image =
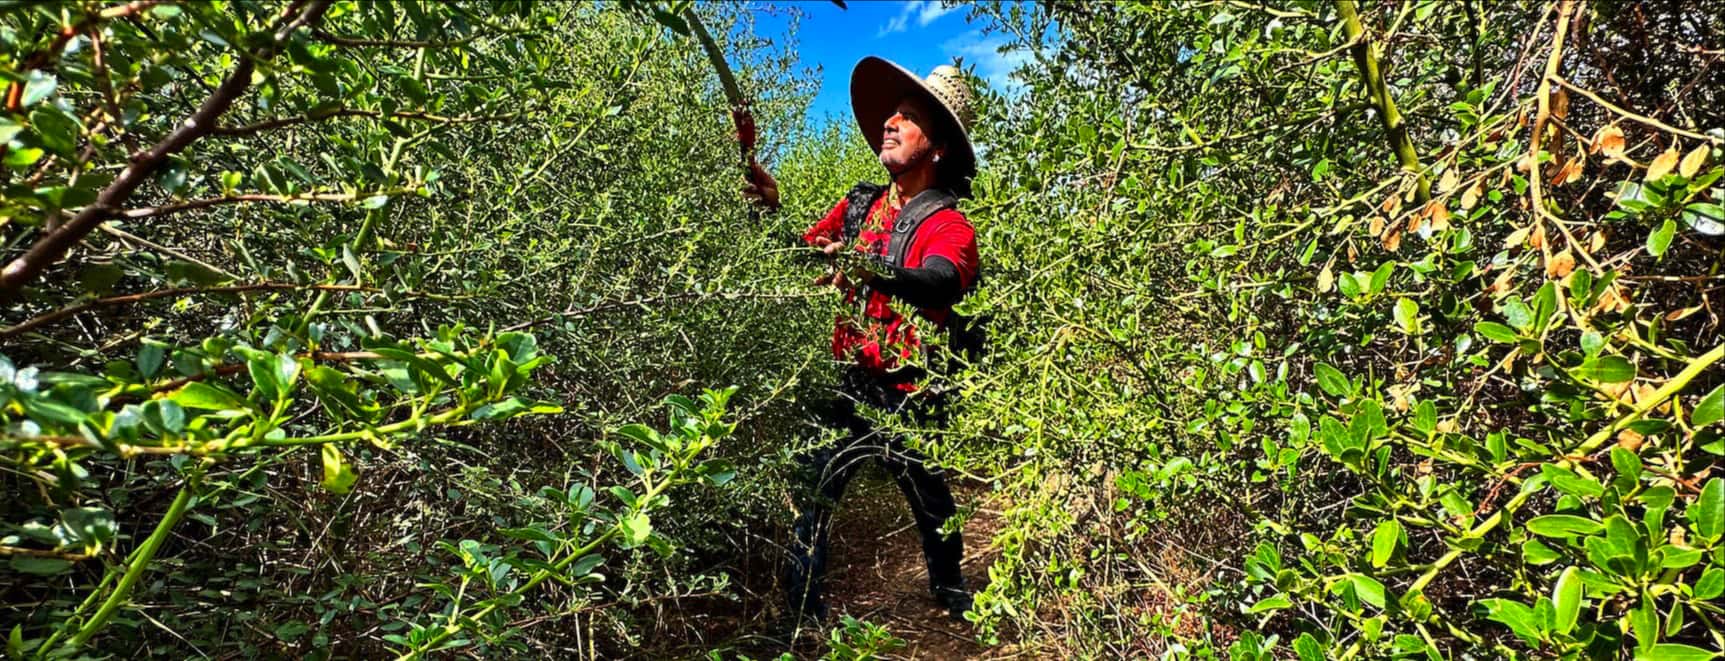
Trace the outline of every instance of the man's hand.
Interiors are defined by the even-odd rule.
[[[830,239],[826,237],[815,237],[812,242],[814,247],[822,253],[829,261],[831,270],[813,280],[816,286],[830,285],[843,290],[847,290],[857,285],[865,284],[874,278],[874,274],[865,268],[853,268],[848,271],[841,263],[841,257],[848,246],[843,242]]]
[[[750,203],[758,205],[769,210],[777,210],[780,205],[779,189],[776,181],[757,160],[750,163],[750,172],[748,176],[748,182],[742,190],[743,195]]]

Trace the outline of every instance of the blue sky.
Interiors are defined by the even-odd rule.
[[[998,34],[983,36],[980,22],[968,23],[969,7],[945,7],[938,1],[849,0],[843,11],[829,1],[781,2],[750,2],[756,19],[755,33],[778,40],[784,36],[790,22],[789,13],[772,9],[794,7],[804,14],[798,29],[796,46],[802,66],[819,69],[821,87],[812,107],[809,122],[819,123],[829,115],[849,116],[849,75],[856,62],[866,55],[880,55],[924,76],[935,67],[962,57],[964,65],[998,89],[1005,89],[1008,74],[1025,56],[1019,53],[1002,54],[997,51],[1007,38]]]

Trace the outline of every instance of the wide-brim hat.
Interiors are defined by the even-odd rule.
[[[973,98],[970,87],[960,70],[950,65],[937,66],[926,78],[920,78],[907,69],[880,57],[868,56],[859,61],[853,71],[850,87],[852,108],[860,129],[874,153],[881,151],[885,121],[896,111],[897,104],[908,95],[915,94],[925,97],[938,112],[943,113],[949,135],[941,136],[946,144],[945,159],[957,159],[945,164],[964,181],[953,183],[968,191],[968,182],[976,173],[975,152],[967,134],[973,113]]]

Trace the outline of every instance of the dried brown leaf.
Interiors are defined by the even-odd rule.
[[[1674,145],[1653,160],[1648,166],[1645,179],[1649,181],[1655,181],[1670,173],[1678,164],[1681,155]]]
[[[1630,393],[1632,384],[1628,381],[1616,383],[1603,383],[1599,384],[1599,389],[1606,394],[1622,404],[1629,405],[1633,405],[1633,401]]]
[[[1460,204],[1463,210],[1471,210],[1476,206],[1479,200],[1484,193],[1484,181],[1476,181],[1476,182],[1463,193]]]
[[[1459,182],[1459,177],[1455,169],[1451,168],[1446,171],[1439,180],[1437,188],[1440,193],[1448,192],[1455,189]]]
[[[1562,166],[1552,178],[1550,182],[1553,187],[1559,187],[1580,179],[1585,166],[1585,161],[1579,157],[1569,161]]]
[[[1333,259],[1326,263],[1320,272],[1317,277],[1317,290],[1321,293],[1328,293],[1333,289],[1334,283],[1334,276],[1332,268]]]
[[[1594,136],[1590,149],[1590,153],[1603,153],[1609,158],[1615,159],[1623,157],[1626,147],[1626,141],[1623,131],[1615,125],[1607,125],[1599,129]]]
[[[1546,275],[1551,278],[1564,278],[1574,269],[1575,260],[1570,250],[1566,249],[1551,256],[1546,265]]]
[[[1636,406],[1640,406],[1647,402],[1653,401],[1656,397],[1657,390],[1653,385],[1642,382],[1637,382],[1633,389],[1633,401]],[[1654,410],[1660,413],[1669,413],[1670,405],[1670,400],[1666,399],[1659,404]]]
[[[1433,231],[1440,231],[1450,228],[1450,214],[1443,202],[1438,200],[1435,200],[1428,204],[1429,215],[1431,220],[1431,227]]]
[[[1617,445],[1632,452],[1637,451],[1642,445],[1644,441],[1643,435],[1629,428],[1624,428],[1617,434]]]
[[[1697,305],[1692,307],[1682,308],[1668,313],[1665,317],[1665,321],[1678,321],[1688,317],[1701,310],[1702,306]]]
[[[1509,269],[1500,274],[1487,289],[1487,293],[1494,297],[1499,294],[1509,291],[1515,274],[1514,269]]]
[[[1679,167],[1679,173],[1686,178],[1693,178],[1706,163],[1711,149],[1708,145],[1702,144],[1693,150],[1683,158]]]
[[[1513,249],[1520,247],[1527,241],[1528,237],[1532,231],[1532,225],[1515,230],[1505,240],[1504,247]]]
[[[1592,309],[1596,312],[1617,312],[1629,308],[1629,303],[1622,294],[1622,289],[1614,282],[1602,293]]]
[[[1382,243],[1384,248],[1391,252],[1398,252],[1401,242],[1402,233],[1399,228],[1394,228],[1384,237]]]

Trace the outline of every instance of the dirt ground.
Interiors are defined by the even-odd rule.
[[[844,614],[882,626],[907,644],[893,654],[895,658],[922,659],[992,659],[1013,656],[1007,650],[985,647],[975,640],[970,623],[954,621],[930,598],[918,534],[903,495],[891,481],[872,469],[853,483],[836,514],[830,555],[827,597],[835,622]],[[997,553],[991,543],[999,524],[999,512],[994,503],[985,502],[988,491],[979,484],[952,484],[961,508],[975,508],[963,529],[967,550],[962,566],[969,586],[974,593],[987,585],[989,566]]]

